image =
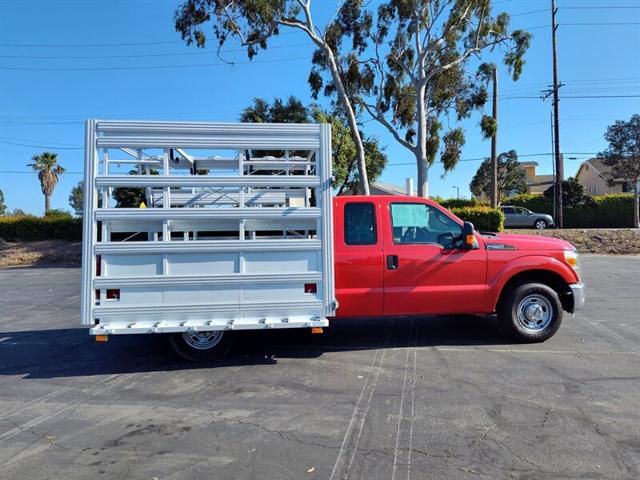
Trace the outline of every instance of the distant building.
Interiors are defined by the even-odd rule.
[[[554,181],[554,175],[536,175],[536,168],[540,165],[534,161],[529,161],[527,162],[519,162],[520,167],[524,170],[527,176],[527,193],[539,195],[542,195],[546,189],[553,185]]]
[[[583,186],[586,195],[598,195],[631,192],[628,182],[620,182],[613,186],[608,186],[606,175],[610,170],[609,166],[605,165],[602,158],[591,158],[581,164],[575,177],[579,184]]]
[[[416,194],[413,185],[413,178],[407,178],[406,181],[405,186],[401,186],[390,183],[377,181],[370,184],[370,191],[371,195],[404,195],[415,196]],[[342,195],[355,195],[359,193],[356,191],[349,190],[342,193]]]
[[[554,182],[554,175],[536,175],[536,168],[540,165],[534,161],[528,161],[526,162],[519,162],[519,166],[525,171],[527,178],[527,188],[526,193],[537,195],[542,195]],[[488,196],[483,193],[476,199],[489,202]]]

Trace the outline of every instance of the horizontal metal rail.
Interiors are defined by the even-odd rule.
[[[321,300],[310,300],[306,301],[268,302],[263,301],[257,302],[236,302],[212,304],[184,305],[159,305],[137,306],[115,306],[99,305],[94,308],[94,318],[105,319],[132,316],[143,316],[147,315],[159,317],[178,314],[183,315],[201,315],[205,318],[214,317],[222,313],[233,313],[240,310],[244,313],[250,313],[270,311],[285,311],[293,313],[300,312],[307,312],[311,310],[321,311],[323,305]]]
[[[95,182],[96,187],[183,187],[282,187],[286,188],[297,187],[317,187],[321,184],[318,176],[308,176],[304,175],[290,176],[259,175],[226,177],[194,176],[172,176],[149,175],[111,175],[107,176],[97,176]]]
[[[132,148],[187,148],[210,149],[245,149],[249,148],[260,149],[280,149],[286,144],[287,148],[294,150],[312,150],[318,148],[319,140],[308,137],[299,137],[291,136],[284,139],[267,136],[244,136],[216,138],[205,135],[199,136],[194,135],[176,136],[159,136],[120,135],[96,137],[96,146],[100,148],[120,148],[124,146]]]
[[[311,219],[320,218],[322,212],[317,208],[293,207],[277,207],[269,208],[247,207],[245,208],[181,208],[177,209],[159,208],[148,209],[132,208],[116,208],[98,209],[95,213],[95,219],[99,221],[116,220],[147,221],[152,220],[199,220],[250,219]]]
[[[193,320],[183,321],[173,320],[155,321],[151,320],[130,322],[114,321],[100,323],[90,330],[91,335],[119,334],[175,333],[189,331],[234,330],[275,329],[326,327],[330,324],[326,318],[310,318],[306,316],[291,316],[287,318],[254,318],[238,320],[228,320],[216,319],[205,321]]]
[[[137,120],[103,120],[97,119],[97,129],[98,133],[132,132],[141,133],[150,132],[162,134],[181,133],[199,133],[211,135],[245,135],[249,133],[262,132],[266,135],[277,135],[294,136],[302,134],[318,136],[318,124],[286,123],[256,123],[218,122],[214,123],[206,122],[180,121],[176,122]]]
[[[288,251],[311,251],[321,249],[322,245],[320,240],[290,238],[292,239],[264,240],[235,240],[203,241],[199,240],[191,241],[163,241],[151,242],[147,241],[109,242],[96,244],[94,248],[96,254],[107,254],[136,255],[144,253],[198,253],[221,252],[249,252],[260,251],[265,252]]]
[[[152,286],[156,287],[179,286],[227,285],[262,284],[303,282],[307,283],[322,281],[322,272],[303,272],[301,273],[257,274],[235,274],[206,276],[202,275],[166,275],[131,277],[97,277],[94,281],[94,288],[131,288]]]
[[[210,205],[235,205],[241,203],[241,195],[237,192],[214,192],[202,191],[194,194],[190,193],[174,192],[172,191],[170,195],[171,206],[179,206]],[[260,192],[253,192],[243,195],[244,204],[276,205],[285,205],[287,200],[287,196],[285,192],[274,191],[270,192],[266,191]],[[164,192],[160,191],[153,191],[153,206],[158,207],[162,207]],[[304,191],[301,190],[298,196],[304,198]],[[293,199],[293,196],[288,197]]]

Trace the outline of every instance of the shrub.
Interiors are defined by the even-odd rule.
[[[444,199],[438,202],[441,205],[448,209],[455,208],[475,207],[488,206],[487,202],[482,202],[475,199],[465,199],[452,198],[448,199]]]
[[[39,217],[28,215],[20,215],[16,216],[8,216],[0,217],[0,237],[8,241],[35,241],[55,239],[59,239],[71,241],[80,241],[82,237],[82,219],[77,219],[57,216]]]
[[[565,210],[565,228],[633,228],[633,194],[608,194],[610,195],[593,196],[593,206]]]
[[[45,214],[45,218],[50,219],[56,218],[59,219],[69,219],[73,218],[72,214],[70,212],[60,209],[49,209]]]
[[[553,200],[547,198],[543,195],[527,194],[521,194],[504,200],[503,205],[517,206],[526,208],[536,213],[540,213],[553,215]]]
[[[564,212],[565,218],[564,224],[565,228],[633,228],[633,194],[610,194],[591,197],[585,205],[573,208],[565,208]],[[537,213],[545,213],[553,215],[553,200],[540,195],[523,194],[508,199],[504,204],[519,206],[529,209]]]
[[[476,207],[471,207],[451,208],[452,212],[461,219],[473,223],[477,231],[497,232],[504,230],[504,215],[500,210],[482,206],[478,206]]]

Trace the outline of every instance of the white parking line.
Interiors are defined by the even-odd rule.
[[[369,368],[368,374],[357,401],[346,431],[332,471],[329,480],[333,480],[337,478],[343,479],[347,478],[355,457],[367,415],[370,409],[372,398],[378,382],[379,377],[385,357],[393,325],[393,321],[391,326],[388,330],[384,346],[378,349]],[[345,467],[347,456],[349,460]]]

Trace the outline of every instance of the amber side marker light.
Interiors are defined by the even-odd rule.
[[[95,337],[95,341],[98,342],[107,342],[108,340],[108,336],[106,335],[96,335]]]
[[[476,240],[474,235],[467,235],[466,240],[466,244],[472,246],[473,246]]]
[[[323,332],[323,328],[321,327],[312,327],[311,329],[311,333],[314,334],[322,334]]]
[[[566,250],[564,253],[565,262],[575,269],[577,270],[578,268],[578,255],[576,251],[574,250]]]

